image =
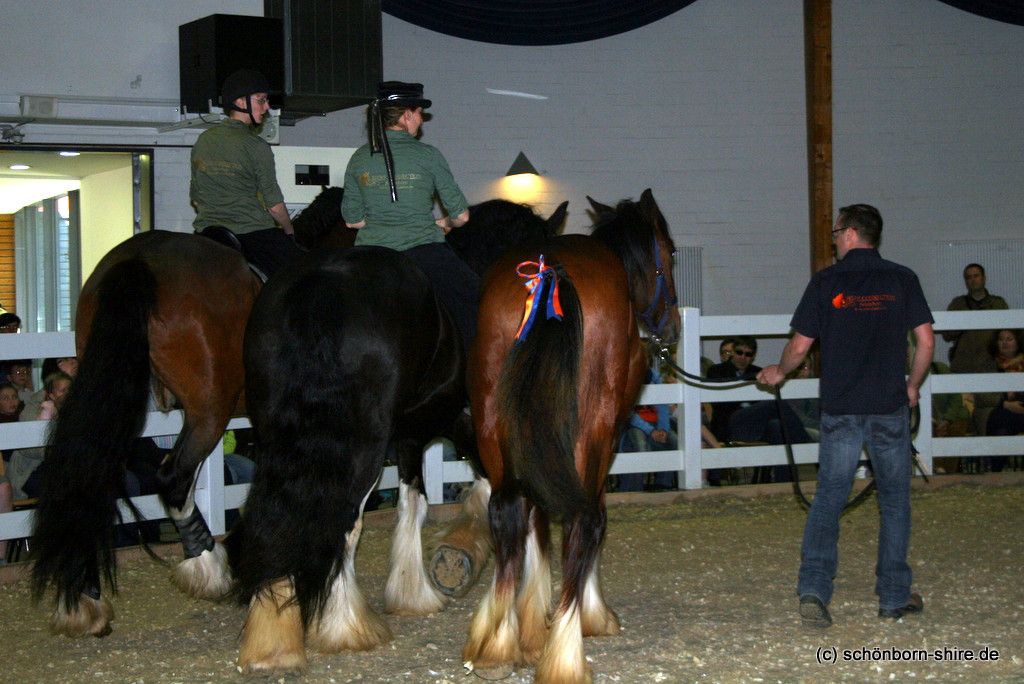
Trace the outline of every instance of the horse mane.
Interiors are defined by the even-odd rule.
[[[341,203],[344,193],[344,188],[335,186],[323,186],[322,190],[313,201],[292,220],[292,224],[295,231],[296,241],[304,247],[309,248],[313,247],[342,221],[341,208]]]
[[[596,221],[590,234],[605,244],[619,257],[625,268],[630,284],[630,292],[638,292],[650,274],[652,255],[656,235],[655,231],[664,232],[664,226],[653,223],[645,217],[638,203],[628,198],[619,202],[614,209],[595,206]]]
[[[536,214],[529,204],[519,204],[500,199],[491,199],[470,207],[470,220],[462,226],[451,230],[446,237],[446,242],[478,275],[483,276],[487,269],[507,247],[529,239],[547,239],[555,233],[544,218]]]

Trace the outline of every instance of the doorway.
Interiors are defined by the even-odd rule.
[[[23,332],[53,332],[73,329],[78,292],[96,264],[112,247],[134,234],[152,228],[152,148],[135,148],[16,145],[0,146],[0,230],[14,231],[13,239],[0,240],[0,262],[14,265],[13,292],[4,294],[3,306],[21,316]]]

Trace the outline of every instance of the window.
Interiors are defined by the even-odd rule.
[[[15,259],[18,276],[18,310],[24,332],[52,332],[73,330],[74,318],[79,290],[81,286],[78,190],[24,206],[15,215]]]

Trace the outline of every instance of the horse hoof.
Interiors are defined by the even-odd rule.
[[[470,671],[479,678],[489,681],[494,681],[503,680],[509,677],[513,674],[515,669],[513,665],[509,664],[501,665],[488,667],[472,668]]]
[[[247,661],[239,658],[235,668],[242,674],[276,674],[284,675],[305,673],[308,669],[308,662],[304,654],[292,653],[279,653],[263,659]]]
[[[111,623],[114,618],[114,610],[109,600],[106,596],[96,599],[81,594],[78,602],[70,611],[65,608],[62,600],[58,602],[58,607],[51,618],[49,628],[51,634],[77,638],[85,636],[93,636],[97,638],[104,638],[113,632]]]
[[[445,545],[437,548],[430,563],[429,573],[432,581],[436,588],[446,596],[455,597],[460,597],[467,593],[473,582],[473,577],[472,559],[466,551]]]
[[[226,551],[222,544],[216,543],[212,550],[205,550],[198,556],[185,559],[176,566],[172,573],[172,582],[184,593],[197,599],[219,600],[228,595],[234,583],[228,564]]]

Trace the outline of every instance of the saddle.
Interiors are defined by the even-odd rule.
[[[243,245],[234,232],[222,226],[208,226],[198,233],[201,236],[205,237],[240,253],[246,260],[249,267],[262,283],[266,282],[268,277],[264,271],[255,263],[245,249]]]

